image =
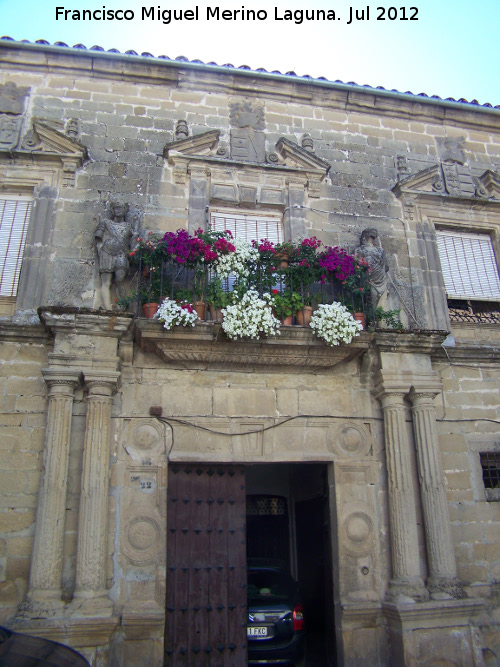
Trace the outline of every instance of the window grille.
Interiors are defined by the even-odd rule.
[[[32,204],[31,198],[20,196],[4,196],[0,200],[0,296],[11,297],[16,295],[29,222]]]
[[[500,278],[491,238],[486,234],[464,233],[449,231],[437,231],[437,243],[447,295],[451,299],[468,299],[500,301]]]
[[[246,512],[248,516],[283,516],[287,515],[287,502],[285,498],[280,496],[256,495],[247,495],[247,507]]]
[[[500,501],[500,451],[480,452],[480,459],[483,481],[486,493],[486,498],[491,501],[491,500]]]
[[[213,231],[230,231],[235,238],[250,242],[253,240],[269,239],[272,243],[278,243],[282,242],[282,227],[280,217],[222,212],[211,212],[211,226]]]

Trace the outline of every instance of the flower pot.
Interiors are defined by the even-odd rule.
[[[277,253],[275,254],[275,258],[277,261],[277,269],[285,269],[288,267],[289,261],[289,255],[286,253]]]
[[[153,317],[156,313],[159,307],[159,303],[147,303],[143,305],[143,312],[145,317],[148,318],[153,318]]]
[[[355,312],[353,316],[355,320],[361,324],[363,329],[366,329],[366,316],[364,313],[360,312]]]
[[[215,322],[221,322],[223,319],[223,315],[221,311],[221,308],[217,307],[210,303],[209,308],[210,316],[212,321]]]
[[[206,310],[206,305],[204,301],[196,301],[193,305],[194,309],[196,312],[200,320],[204,321],[205,320]]]
[[[309,326],[310,321],[313,311],[313,306],[303,306],[303,308],[298,310],[295,316],[296,316],[297,324],[301,326]]]

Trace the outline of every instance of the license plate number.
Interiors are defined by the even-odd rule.
[[[268,632],[268,628],[266,627],[247,627],[247,636],[249,637],[253,637],[257,636],[259,637],[263,636],[267,636]]]

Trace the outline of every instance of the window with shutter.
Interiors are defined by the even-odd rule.
[[[0,297],[16,297],[30,216],[32,204],[31,198],[27,196],[2,195],[0,199]]]
[[[494,300],[500,302],[500,277],[491,239],[489,235],[484,234],[462,233],[447,231],[437,231],[437,238],[440,260],[447,294],[448,298],[463,299]]]
[[[268,239],[274,243],[279,243],[283,241],[282,226],[280,217],[261,215],[224,212],[211,212],[211,226],[213,231],[222,231],[226,230],[230,231],[235,238],[250,242],[254,240]]]
[[[451,321],[490,322],[497,322],[500,317],[500,276],[491,238],[488,234],[466,233],[443,230],[437,230],[437,243],[448,302]]]

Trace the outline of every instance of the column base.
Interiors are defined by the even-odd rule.
[[[390,580],[389,587],[386,597],[388,602],[405,602],[407,603],[427,601],[429,598],[429,593],[426,588],[423,581],[420,577],[416,577],[412,578],[399,578]]]
[[[427,665],[467,665],[479,667],[484,664],[478,627],[480,614],[484,607],[484,601],[479,599],[472,600],[445,600],[416,604],[392,604],[384,603],[382,606],[389,633],[390,658],[388,664],[392,667]]]
[[[74,618],[79,617],[98,617],[107,618],[113,616],[113,603],[107,596],[103,595],[95,597],[86,597],[82,595],[76,595],[72,601],[68,606],[67,610],[69,615]]]
[[[16,614],[16,619],[48,619],[56,617],[60,617],[64,614],[65,604],[61,598],[61,591],[31,591],[28,595],[28,599],[21,603]]]
[[[430,596],[432,600],[463,599],[465,595],[462,584],[457,577],[449,576],[438,576],[436,577],[430,576],[427,581]]]

